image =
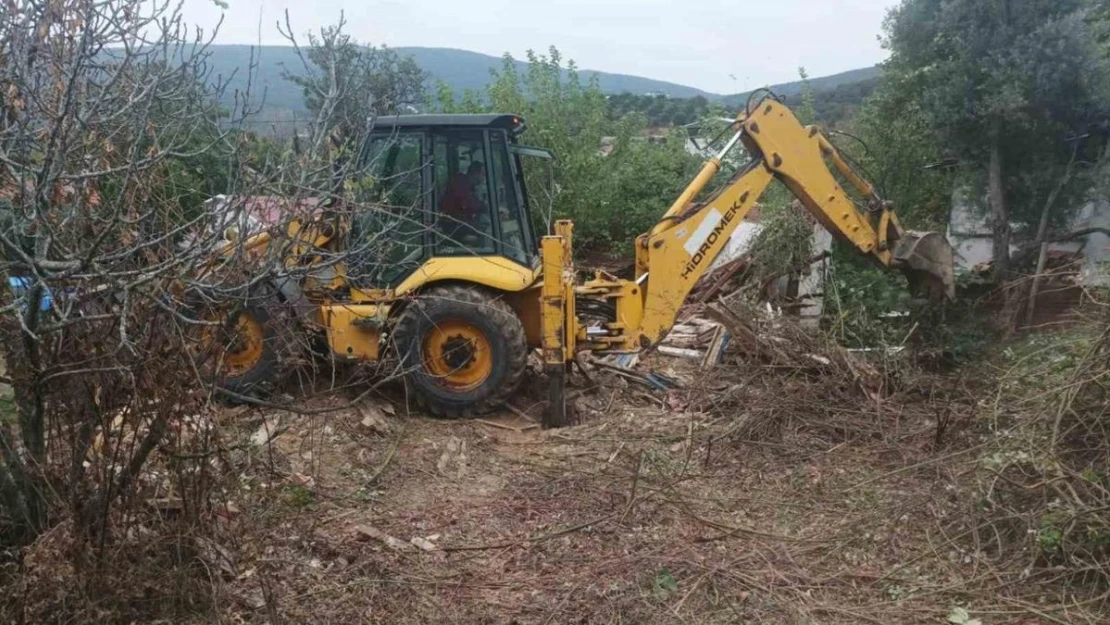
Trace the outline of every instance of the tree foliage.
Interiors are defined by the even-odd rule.
[[[362,44],[343,31],[345,23],[342,19],[339,24],[323,28],[317,33],[307,35],[308,52],[300,55],[302,68],[284,68],[283,77],[301,88],[305,106],[312,115],[330,119],[340,133],[349,133],[366,125],[371,115],[393,114],[416,111],[414,107],[424,102],[426,74],[410,56],[402,56],[389,48]],[[334,110],[324,110],[326,106],[333,106]],[[292,35],[287,28],[286,37]]]
[[[1007,272],[1010,222],[1024,228],[1038,221],[1045,199],[1059,179],[1071,153],[1066,139],[1106,116],[1106,60],[1098,54],[1087,1],[1081,0],[906,0],[888,15],[886,44],[892,52],[886,67],[887,84],[907,97],[904,111],[919,106],[936,137],[966,168],[977,187],[988,189],[995,241],[995,269],[1001,274]],[[1068,190],[1082,192],[1078,184]]]
[[[652,127],[689,125],[700,121],[707,117],[733,115],[742,108],[743,100],[736,104],[731,99],[712,101],[700,96],[692,98],[674,98],[659,94],[638,95],[625,92],[608,96],[608,116],[615,121],[632,114],[642,114]],[[837,127],[849,121],[863,101],[875,88],[880,79],[871,78],[820,88],[807,78],[798,88],[798,94],[787,95],[787,102],[791,107],[805,106],[807,96],[813,111],[812,119],[827,127]]]
[[[638,113],[643,114],[650,126],[681,126],[697,122],[708,115],[715,105],[702,95],[691,98],[672,98],[662,94],[654,94],[638,95],[625,92],[608,96],[608,116],[614,120],[619,120],[628,115]]]
[[[900,220],[909,228],[924,230],[944,230],[948,219],[952,180],[951,172],[937,165],[943,158],[942,147],[931,127],[929,118],[922,106],[909,92],[902,90],[894,80],[882,84],[861,106],[849,126],[848,134],[834,134],[833,138],[843,153],[851,155],[884,198],[894,203]]]
[[[527,184],[533,199],[533,213],[544,219],[549,211],[554,217],[574,219],[582,246],[606,251],[615,245],[627,250],[634,237],[655,223],[694,173],[698,159],[685,152],[685,138],[678,132],[659,142],[650,142],[642,133],[648,122],[642,115],[629,115],[615,121],[610,115],[607,101],[595,78],[583,82],[572,61],[565,63],[557,49],[551,48],[547,56],[529,52],[527,71],[519,72],[512,56],[506,55],[501,69],[495,72],[484,101],[471,92],[458,99],[444,84],[439,86],[436,105],[441,111],[491,111],[520,113],[527,121],[529,131],[522,137],[526,143],[550,149],[556,156],[551,176],[544,164],[526,163]]]

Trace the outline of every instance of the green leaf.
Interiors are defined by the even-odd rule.
[[[678,588],[677,579],[665,568],[658,571],[654,576],[653,585],[654,594],[661,599],[665,598],[669,595],[677,592]]]

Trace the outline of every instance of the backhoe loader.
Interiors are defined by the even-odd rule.
[[[635,240],[635,276],[624,280],[601,272],[579,282],[572,261],[573,223],[559,220],[537,244],[520,159],[551,155],[517,143],[526,123],[519,115],[406,115],[378,118],[363,152],[381,192],[376,209],[353,215],[339,227],[317,228],[303,252],[348,250],[342,263],[280,287],[284,301],[310,305],[309,326],[324,336],[334,358],[365,362],[395,356],[418,403],[436,416],[457,417],[488,412],[504,404],[523,377],[529,350],[540,349],[550,384],[549,425],[564,424],[564,377],[577,352],[611,353],[651,349],[667,334],[687,296],[772,181],[780,180],[826,229],[881,265],[905,271],[912,289],[935,299],[954,298],[953,252],[942,234],[905,231],[890,204],[855,170],[816,126],[803,126],[781,101],[769,93],[729,122],[729,138],[654,226]],[[216,375],[219,386],[234,393],[246,393],[276,373],[268,311],[249,308],[235,312],[236,340],[225,343]],[[750,160],[716,190],[700,199],[725,158],[740,145]],[[360,243],[389,227],[391,235],[368,246]],[[282,237],[307,232],[305,224],[294,223]]]

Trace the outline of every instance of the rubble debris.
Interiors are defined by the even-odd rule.
[[[360,425],[370,432],[379,436],[386,436],[390,431],[390,427],[386,415],[386,411],[375,404],[370,402],[364,402],[357,405],[357,409],[362,418]]]
[[[646,376],[655,386],[661,390],[668,390],[680,388],[684,385],[681,380],[671,376],[653,370]]]
[[[596,360],[592,363],[598,367],[615,373],[620,376],[631,381],[646,385],[646,386],[655,387],[652,383],[648,381],[644,375],[635,372],[628,368],[605,362],[602,360]]]
[[[699,303],[704,303],[712,300],[726,291],[733,281],[747,269],[750,264],[750,258],[748,254],[744,254],[714,269],[701,280],[699,287],[693,291],[691,301]]]
[[[616,354],[613,358],[613,364],[614,364],[620,367],[631,369],[635,368],[640,359],[640,354],[638,352],[634,353]]]
[[[721,323],[695,316],[689,316],[681,323],[675,324],[656,350],[660,353],[669,356],[699,361],[702,369],[711,369],[719,363],[725,347],[729,343],[730,335]]]
[[[436,545],[427,539],[422,537],[417,536],[410,539],[410,543],[420,549],[426,552],[434,551],[437,549]]]
[[[877,401],[882,398],[883,376],[863,358],[866,350],[851,350],[829,343],[800,323],[793,323],[768,303],[747,302],[740,293],[708,304],[692,303],[683,308],[681,322],[675,324],[665,338],[655,346],[654,353],[681,360],[697,362],[701,370],[707,371],[730,359],[820,373],[842,375],[848,384],[857,383],[865,395]],[[654,370],[647,373],[635,370],[639,358],[629,354],[611,354],[589,361],[592,366],[614,373],[624,379],[650,389],[664,392],[688,386],[672,375],[665,375]],[[904,351],[903,347],[878,350],[890,355]],[[690,371],[676,364],[676,370]]]
[[[371,526],[364,525],[360,525],[355,528],[356,533],[363,539],[371,539],[379,542],[396,551],[412,551],[413,545],[389,535]]]
[[[281,426],[281,414],[274,414],[265,418],[259,429],[254,432],[251,437],[251,443],[255,446],[264,446],[271,442],[287,430],[289,426]]]
[[[613,372],[622,377],[628,380],[648,387],[655,390],[665,390],[682,387],[681,381],[673,377],[662,374],[656,371],[652,371],[646,374],[639,373],[626,368],[611,364],[597,359],[593,364],[598,367]]]

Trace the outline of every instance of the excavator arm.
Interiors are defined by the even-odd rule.
[[[571,244],[573,225],[568,221],[557,222],[552,235],[543,238],[540,298],[541,345],[551,387],[547,425],[557,426],[565,424],[564,384],[567,365],[577,351],[626,351],[652,347],[671,329],[688,295],[719,254],[739,225],[774,180],[780,180],[826,229],[884,267],[900,269],[908,275],[911,290],[934,299],[954,299],[953,252],[944,236],[936,233],[912,233],[903,229],[892,207],[815,126],[803,126],[786,106],[770,96],[732,122],[733,135],[720,152],[710,160],[655,226],[636,240],[636,280],[621,280],[600,272],[591,280],[578,284],[573,268]],[[726,183],[702,202],[696,199],[721,169],[722,160],[739,145],[743,145],[752,159]],[[852,195],[843,186],[854,188]]]
[[[905,271],[912,290],[935,299],[954,299],[953,253],[944,236],[937,233],[911,233],[902,228],[890,202],[883,200],[872,185],[855,170],[816,126],[803,126],[786,106],[770,97],[734,121],[735,133],[718,155],[712,158],[651,231],[638,238],[636,252],[637,281],[643,300],[637,340],[641,346],[654,344],[670,329],[686,297],[727,243],[735,230],[774,179],[781,181],[826,229],[883,266]],[[752,161],[710,197],[700,203],[695,200],[721,168],[721,161],[739,144],[743,144]],[[854,188],[858,200],[848,193],[841,181]]]

